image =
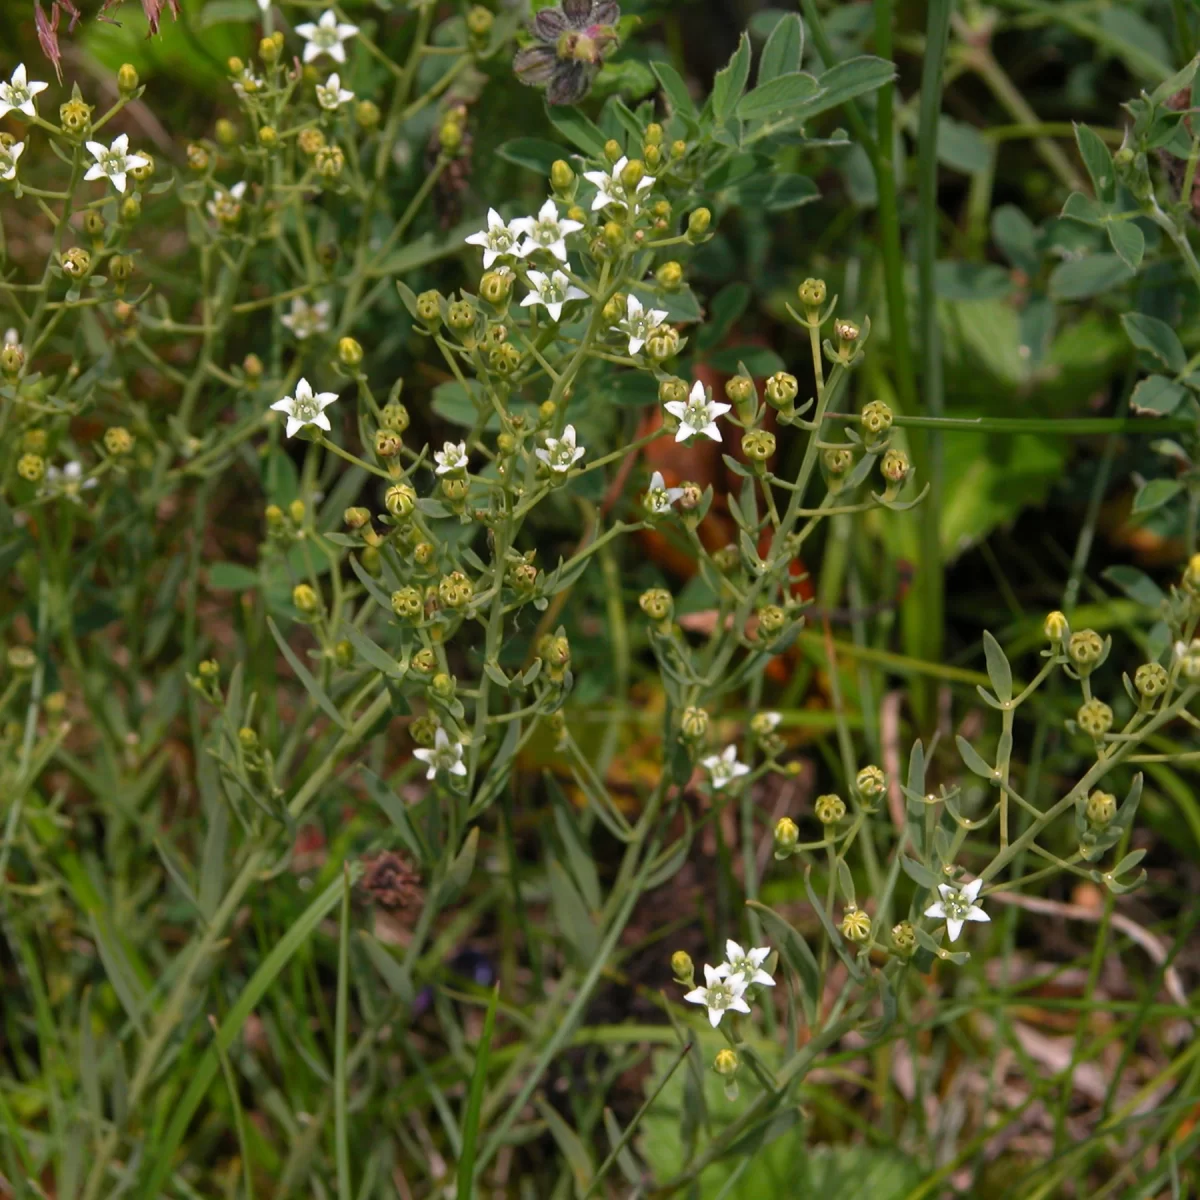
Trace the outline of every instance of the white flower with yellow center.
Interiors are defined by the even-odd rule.
[[[598,189],[592,204],[592,211],[597,211],[609,205],[636,210],[642,194],[653,186],[653,177],[644,174],[632,189],[627,188],[620,177],[628,163],[627,157],[623,156],[613,166],[611,174],[601,171],[585,172],[584,177]]]
[[[426,780],[433,781],[440,770],[456,776],[467,776],[467,769],[463,759],[465,750],[461,742],[451,742],[444,729],[439,726],[435,735],[435,744],[433,748],[419,748],[414,751],[414,757],[427,764]]]
[[[744,949],[737,943],[731,939],[726,942],[726,960],[723,965],[727,967],[729,978],[741,977],[747,986],[758,984],[775,987],[775,982],[771,975],[763,969],[763,965],[770,954],[770,947]]]
[[[684,489],[679,487],[668,488],[660,471],[656,471],[652,474],[649,486],[643,500],[643,505],[649,513],[659,516],[664,515],[670,511],[672,505],[684,495]]]
[[[507,255],[519,255],[518,240],[521,235],[517,220],[507,224],[494,208],[490,208],[487,215],[487,228],[465,237],[465,243],[483,247],[483,266],[485,270],[490,269],[498,258]]]
[[[572,300],[587,298],[587,293],[572,284],[563,272],[556,270],[549,275],[532,269],[528,273],[528,278],[534,290],[528,293],[521,302],[522,306],[542,304],[547,310],[552,320],[556,322],[560,320],[564,304]]]
[[[948,938],[952,942],[957,940],[965,923],[969,921],[989,922],[990,918],[976,902],[983,884],[982,879],[976,879],[959,888],[948,884],[939,884],[938,889],[941,899],[928,907],[923,914],[928,917],[945,920]]]
[[[331,425],[324,411],[328,406],[338,399],[338,395],[330,392],[314,393],[311,386],[304,377],[297,381],[294,396],[286,396],[270,406],[272,410],[284,412],[287,416],[286,436],[293,437],[304,425],[313,425],[327,432],[331,431]]]
[[[342,105],[354,100],[354,91],[342,88],[339,74],[335,72],[330,74],[324,85],[318,84],[315,89],[318,102],[321,108],[328,111],[333,111]]]
[[[301,297],[295,297],[292,301],[290,313],[283,315],[280,319],[282,324],[289,329],[298,340],[303,340],[316,334],[327,332],[329,328],[330,302],[323,300],[310,304]]]
[[[566,474],[576,462],[585,455],[585,447],[576,445],[576,432],[573,425],[568,424],[559,438],[549,437],[545,438],[545,448],[535,450],[535,456],[556,474]]]
[[[731,410],[730,404],[709,401],[703,384],[697,381],[693,386],[687,401],[669,401],[664,404],[664,409],[679,420],[680,424],[675,441],[682,442],[695,435],[702,434],[719,443],[722,439],[715,419]]]
[[[751,1010],[743,997],[747,985],[740,975],[730,976],[726,964],[715,968],[704,964],[705,986],[695,988],[684,996],[685,1001],[706,1006],[710,1023],[714,1028],[718,1026],[726,1011],[733,1011],[749,1014]]]
[[[434,453],[434,457],[436,465],[435,472],[438,476],[466,471],[469,458],[465,442],[455,443],[446,440],[442,450]]]
[[[96,141],[86,141],[86,147],[96,161],[86,172],[84,178],[89,181],[102,178],[108,178],[118,192],[124,193],[126,188],[126,175],[132,170],[149,165],[150,160],[140,155],[128,153],[128,136],[123,133],[114,138],[109,148]]]
[[[11,111],[18,111],[29,117],[35,116],[34,97],[49,86],[46,82],[28,81],[25,64],[20,62],[15,68],[9,81],[5,83],[0,83],[0,118]]]
[[[711,755],[701,760],[701,765],[708,771],[713,789],[719,790],[750,772],[750,767],[737,759],[737,745],[730,744],[720,755]]]
[[[612,327],[628,337],[628,352],[632,355],[640,351],[651,331],[666,320],[667,314],[666,310],[645,309],[635,295],[629,293],[626,303],[626,316]]]
[[[348,23],[339,23],[333,10],[329,9],[322,14],[316,23],[308,22],[296,26],[296,33],[306,41],[303,53],[303,63],[308,64],[323,54],[327,54],[337,62],[343,65],[346,61],[346,55],[343,43],[358,33],[358,27]]]
[[[568,258],[565,237],[584,228],[581,222],[559,217],[554,199],[547,199],[535,217],[518,218],[512,222],[512,227],[524,235],[526,239],[519,249],[520,256],[525,257],[539,250],[546,250],[564,264]]]
[[[6,146],[0,144],[0,180],[11,181],[16,179],[18,161],[25,148],[25,142],[15,142]]]

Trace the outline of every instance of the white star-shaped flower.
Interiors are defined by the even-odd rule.
[[[455,443],[446,440],[442,451],[434,452],[434,458],[436,463],[435,472],[438,476],[460,471],[465,471],[468,463],[468,455],[465,442]]]
[[[343,104],[350,102],[354,99],[354,91],[342,88],[339,74],[335,72],[330,74],[324,85],[318,84],[315,89],[318,102],[321,108],[329,111],[333,111]]]
[[[583,176],[599,190],[592,204],[592,211],[597,211],[608,205],[637,208],[642,193],[653,187],[653,177],[645,174],[639,181],[631,194],[621,181],[621,174],[629,161],[624,155],[613,166],[611,174],[600,171],[585,172]]]
[[[124,193],[126,188],[126,176],[128,172],[139,167],[148,166],[150,160],[140,155],[128,153],[128,135],[122,133],[113,139],[111,146],[107,147],[97,141],[86,141],[86,147],[96,160],[83,177],[89,181],[102,178],[108,178],[118,192]]]
[[[518,218],[512,222],[512,227],[527,238],[518,251],[523,258],[541,249],[547,251],[565,264],[568,258],[565,240],[566,236],[583,228],[582,222],[559,218],[556,204],[553,199],[547,199],[535,217]]]
[[[274,410],[287,413],[286,436],[293,437],[302,426],[311,424],[328,432],[332,429],[328,418],[323,410],[338,399],[338,395],[330,392],[314,393],[306,378],[300,378],[296,385],[294,396],[287,396],[269,406]]]
[[[7,146],[0,145],[0,180],[11,181],[15,179],[17,172],[17,163],[25,148],[25,142],[13,142]]]
[[[781,713],[772,711],[767,711],[756,714],[755,721],[755,726],[758,731],[769,733],[774,731],[780,725],[782,718]]]
[[[670,488],[666,486],[661,472],[655,471],[652,475],[648,489],[643,500],[644,508],[653,515],[663,515],[670,511],[671,505],[683,496],[684,489],[679,487]]]
[[[650,331],[662,323],[668,315],[665,310],[645,309],[635,295],[629,293],[626,304],[626,317],[612,327],[629,337],[628,350],[631,355],[638,353],[645,343]]]
[[[206,203],[207,212],[215,219],[222,220],[235,220],[240,213],[241,201],[247,188],[247,182],[239,181],[227,189],[215,184],[213,198]]]
[[[726,1011],[734,1011],[749,1014],[751,1010],[743,997],[747,985],[740,975],[729,977],[727,966],[723,965],[715,968],[705,963],[703,968],[707,986],[695,988],[684,996],[685,1001],[706,1006],[711,1026],[717,1027]]]
[[[527,277],[535,290],[528,293],[521,303],[522,306],[541,304],[546,307],[552,320],[556,322],[560,320],[563,307],[566,302],[578,299],[587,299],[587,293],[572,284],[563,272],[556,270],[549,275],[535,270],[530,270]]]
[[[10,81],[5,83],[0,83],[0,117],[15,110],[31,117],[35,115],[34,97],[48,87],[48,83],[37,81],[28,81],[25,64],[21,63],[14,68]]]
[[[766,986],[775,986],[775,981],[769,973],[761,968],[770,954],[770,947],[753,948],[745,950],[737,943],[731,939],[726,942],[726,961],[723,965],[728,968],[728,978],[741,977],[746,985],[759,984]]]
[[[1175,642],[1174,651],[1175,658],[1179,664],[1181,674],[1188,679],[1200,678],[1200,639],[1194,639],[1187,645],[1182,641]]]
[[[330,302],[323,300],[310,304],[300,296],[292,299],[291,312],[280,317],[281,323],[290,330],[299,341],[319,333],[327,332],[329,328]]]
[[[576,445],[576,432],[573,425],[568,424],[559,438],[545,437],[545,449],[536,449],[535,456],[550,468],[552,472],[565,474],[586,452],[584,447]]]
[[[439,726],[435,735],[435,744],[433,748],[419,748],[414,751],[414,757],[427,764],[426,780],[433,781],[440,769],[456,776],[465,776],[468,771],[463,760],[464,750],[462,743],[451,742],[444,729]]]
[[[711,755],[701,760],[701,764],[709,773],[712,787],[718,790],[750,772],[750,767],[737,759],[737,745],[731,744],[719,755]]]
[[[948,938],[952,942],[957,940],[966,921],[989,922],[990,918],[976,902],[983,883],[982,879],[976,879],[959,888],[948,884],[938,884],[938,890],[942,900],[933,903],[924,912],[924,916],[945,920]]]
[[[701,433],[719,443],[722,439],[715,419],[731,410],[730,404],[709,401],[703,384],[697,380],[692,388],[687,401],[669,401],[664,404],[665,410],[680,421],[680,427],[676,435],[676,442],[682,442],[695,435]]]
[[[494,208],[489,208],[487,216],[487,228],[465,237],[465,243],[482,247],[484,251],[483,258],[483,266],[485,270],[490,269],[498,258],[507,255],[518,255],[520,252],[517,244],[522,231],[517,228],[519,220],[507,224]]]
[[[316,23],[308,22],[296,26],[296,33],[306,41],[303,53],[303,62],[307,64],[317,58],[323,53],[327,54],[337,62],[342,64],[346,62],[344,42],[358,33],[358,27],[345,23],[339,23],[332,9],[328,9],[320,17]]]
[[[77,461],[68,461],[61,469],[53,465],[46,468],[45,481],[48,485],[60,487],[65,495],[70,499],[79,502],[79,492],[98,486],[98,480],[94,478],[82,479],[83,471],[82,464]]]
[[[233,89],[238,96],[243,99],[249,94],[254,94],[263,86],[264,82],[263,78],[255,75],[250,67],[244,67],[233,82]]]

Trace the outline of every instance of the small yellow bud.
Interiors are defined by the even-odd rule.
[[[351,337],[347,336],[340,339],[337,346],[338,360],[345,366],[353,368],[358,366],[363,361],[363,349],[359,342]]]
[[[309,584],[301,583],[294,587],[292,595],[293,604],[303,615],[312,615],[320,609],[320,599],[315,590]]]
[[[799,830],[794,821],[787,817],[783,817],[777,822],[774,832],[774,840],[775,854],[777,858],[785,858],[794,852],[799,840]]]
[[[125,63],[119,69],[117,75],[118,92],[123,99],[129,100],[139,87],[139,78],[137,70],[130,63]]]
[[[693,211],[689,217],[687,227],[687,235],[690,241],[698,241],[704,239],[708,233],[711,225],[712,215],[709,209],[703,207]]]

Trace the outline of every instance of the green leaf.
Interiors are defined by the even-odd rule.
[[[671,111],[693,121],[696,117],[697,111],[686,84],[673,66],[661,61],[653,61],[650,66],[660,83]]]
[[[476,1149],[481,1122],[483,1101],[486,1089],[491,1043],[494,1031],[499,989],[498,982],[493,988],[485,1015],[483,1027],[475,1052],[475,1060],[461,1123],[462,1144],[457,1170],[457,1195],[465,1197],[473,1195]]]
[[[1103,140],[1089,127],[1081,123],[1076,123],[1074,127],[1076,140],[1083,162],[1092,182],[1096,198],[1106,205],[1114,202],[1116,194],[1116,182],[1112,156]]]
[[[1134,567],[1124,564],[1117,564],[1107,568],[1101,573],[1103,578],[1117,587],[1133,600],[1157,611],[1165,598],[1162,589],[1146,574]]]
[[[218,562],[207,567],[208,587],[213,590],[229,590],[241,592],[253,591],[259,588],[261,580],[257,571],[236,563]]]
[[[1157,318],[1145,314],[1133,312],[1124,314],[1121,319],[1127,335],[1136,348],[1151,354],[1157,358],[1174,373],[1180,373],[1186,365],[1187,355],[1177,335],[1169,325]]]
[[[546,112],[551,124],[567,139],[586,154],[597,159],[604,160],[604,147],[607,140],[602,131],[575,107],[562,105],[547,106]]]
[[[860,95],[876,90],[892,81],[896,73],[894,64],[886,60],[872,56],[858,56],[844,61],[827,70],[819,76],[820,94],[803,107],[802,118],[807,119],[836,107]]]
[[[1136,412],[1163,416],[1172,414],[1187,395],[1186,389],[1180,384],[1164,376],[1155,374],[1141,380],[1135,388],[1130,401],[1132,407]]]
[[[565,157],[561,146],[543,139],[530,137],[519,137],[503,143],[493,152],[500,158],[515,165],[525,167],[543,176],[547,176],[554,161]]]
[[[748,900],[745,905],[761,915],[780,948],[783,957],[795,973],[801,984],[801,1000],[804,1007],[806,1020],[811,1024],[816,1015],[820,973],[816,957],[803,936],[782,916],[758,901]]]
[[[343,628],[348,639],[366,662],[387,677],[399,680],[404,679],[404,674],[398,666],[394,658],[379,646],[355,625],[347,622]]]
[[[453,902],[468,882],[475,866],[479,840],[479,827],[474,825],[469,832],[461,848],[451,864],[442,883],[438,898],[439,905],[446,906]]]
[[[769,212],[786,211],[809,203],[820,198],[820,191],[816,183],[807,176],[797,174],[775,175],[763,202],[764,209]]]
[[[733,116],[747,84],[751,61],[751,48],[748,35],[744,32],[740,36],[738,46],[727,65],[716,74],[710,99],[712,114],[718,126],[722,126]]]
[[[989,169],[994,152],[992,147],[975,126],[954,119],[943,114],[938,118],[937,137],[937,159],[944,165],[965,174],[975,174]]]
[[[1011,295],[1015,288],[1009,271],[996,263],[975,263],[958,260],[937,261],[934,270],[935,291],[940,299],[955,301],[974,301],[1002,299]]]
[[[799,16],[790,12],[778,21],[767,40],[761,56],[757,77],[757,82],[760,86],[780,76],[799,71],[801,66],[804,46],[804,28]]]
[[[1145,239],[1141,229],[1132,221],[1111,220],[1106,227],[1109,241],[1113,249],[1130,270],[1136,271],[1140,267],[1145,251]]]
[[[424,866],[433,865],[408,811],[408,807],[379,776],[365,766],[360,765],[359,769],[371,799],[383,810],[408,851]]]
[[[994,780],[994,768],[988,763],[983,758],[963,736],[957,734],[956,743],[964,763],[973,773],[983,778],[990,780]]]
[[[1100,227],[1106,223],[1108,215],[1103,205],[1094,199],[1079,192],[1072,192],[1068,196],[1061,212],[1063,217],[1094,227]]]
[[[469,391],[457,380],[452,379],[438,385],[433,391],[432,406],[434,412],[445,421],[457,426],[469,429],[474,427],[479,418],[481,405],[483,401],[483,389],[477,380],[468,380]]]
[[[574,1179],[576,1197],[583,1197],[595,1173],[595,1168],[588,1150],[580,1137],[554,1108],[549,1105],[543,1097],[537,1096],[533,1101],[571,1172]]]
[[[1163,506],[1182,491],[1183,485],[1179,480],[1155,479],[1149,481],[1141,486],[1135,496],[1131,512],[1135,515],[1144,515]]]
[[[348,731],[351,727],[325,691],[300,660],[280,632],[272,617],[267,616],[267,624],[282,654],[302,684],[324,712],[343,730]]]
[[[1115,254],[1098,253],[1081,259],[1062,262],[1051,274],[1048,285],[1049,294],[1057,300],[1075,300],[1089,298],[1121,286],[1133,277],[1133,271]]]
[[[1012,699],[1013,687],[1011,667],[1001,646],[990,632],[985,630],[982,635],[987,671],[995,695],[1002,703]]]
[[[596,925],[583,900],[565,869],[556,858],[549,858],[547,871],[551,900],[556,924],[564,938],[575,951],[581,962],[589,963],[593,961],[599,944],[599,936]]]
[[[782,113],[790,115],[821,92],[817,79],[809,73],[797,71],[776,78],[755,88],[742,98],[736,109],[738,117],[744,120],[756,120]]]
[[[843,937],[834,924],[821,899],[816,894],[811,883],[811,867],[805,870],[804,883],[807,897],[833,948],[846,967],[851,977],[857,982],[861,982],[862,976],[860,969],[854,958],[848,951]]]
[[[1031,275],[1036,272],[1039,260],[1037,248],[1037,230],[1030,218],[1020,209],[1013,205],[1004,205],[993,210],[991,217],[991,230],[994,241],[1011,264]]]
[[[908,876],[921,887],[931,891],[936,888],[938,881],[933,872],[922,863],[906,855],[901,854],[901,867]]]

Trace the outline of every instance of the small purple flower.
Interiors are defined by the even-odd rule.
[[[618,37],[615,26],[621,14],[616,0],[561,0],[560,6],[538,10],[529,26],[536,44],[518,50],[514,60],[514,70],[520,80],[529,86],[546,86],[547,102],[554,105],[576,103],[587,94],[605,58],[617,45]]]

